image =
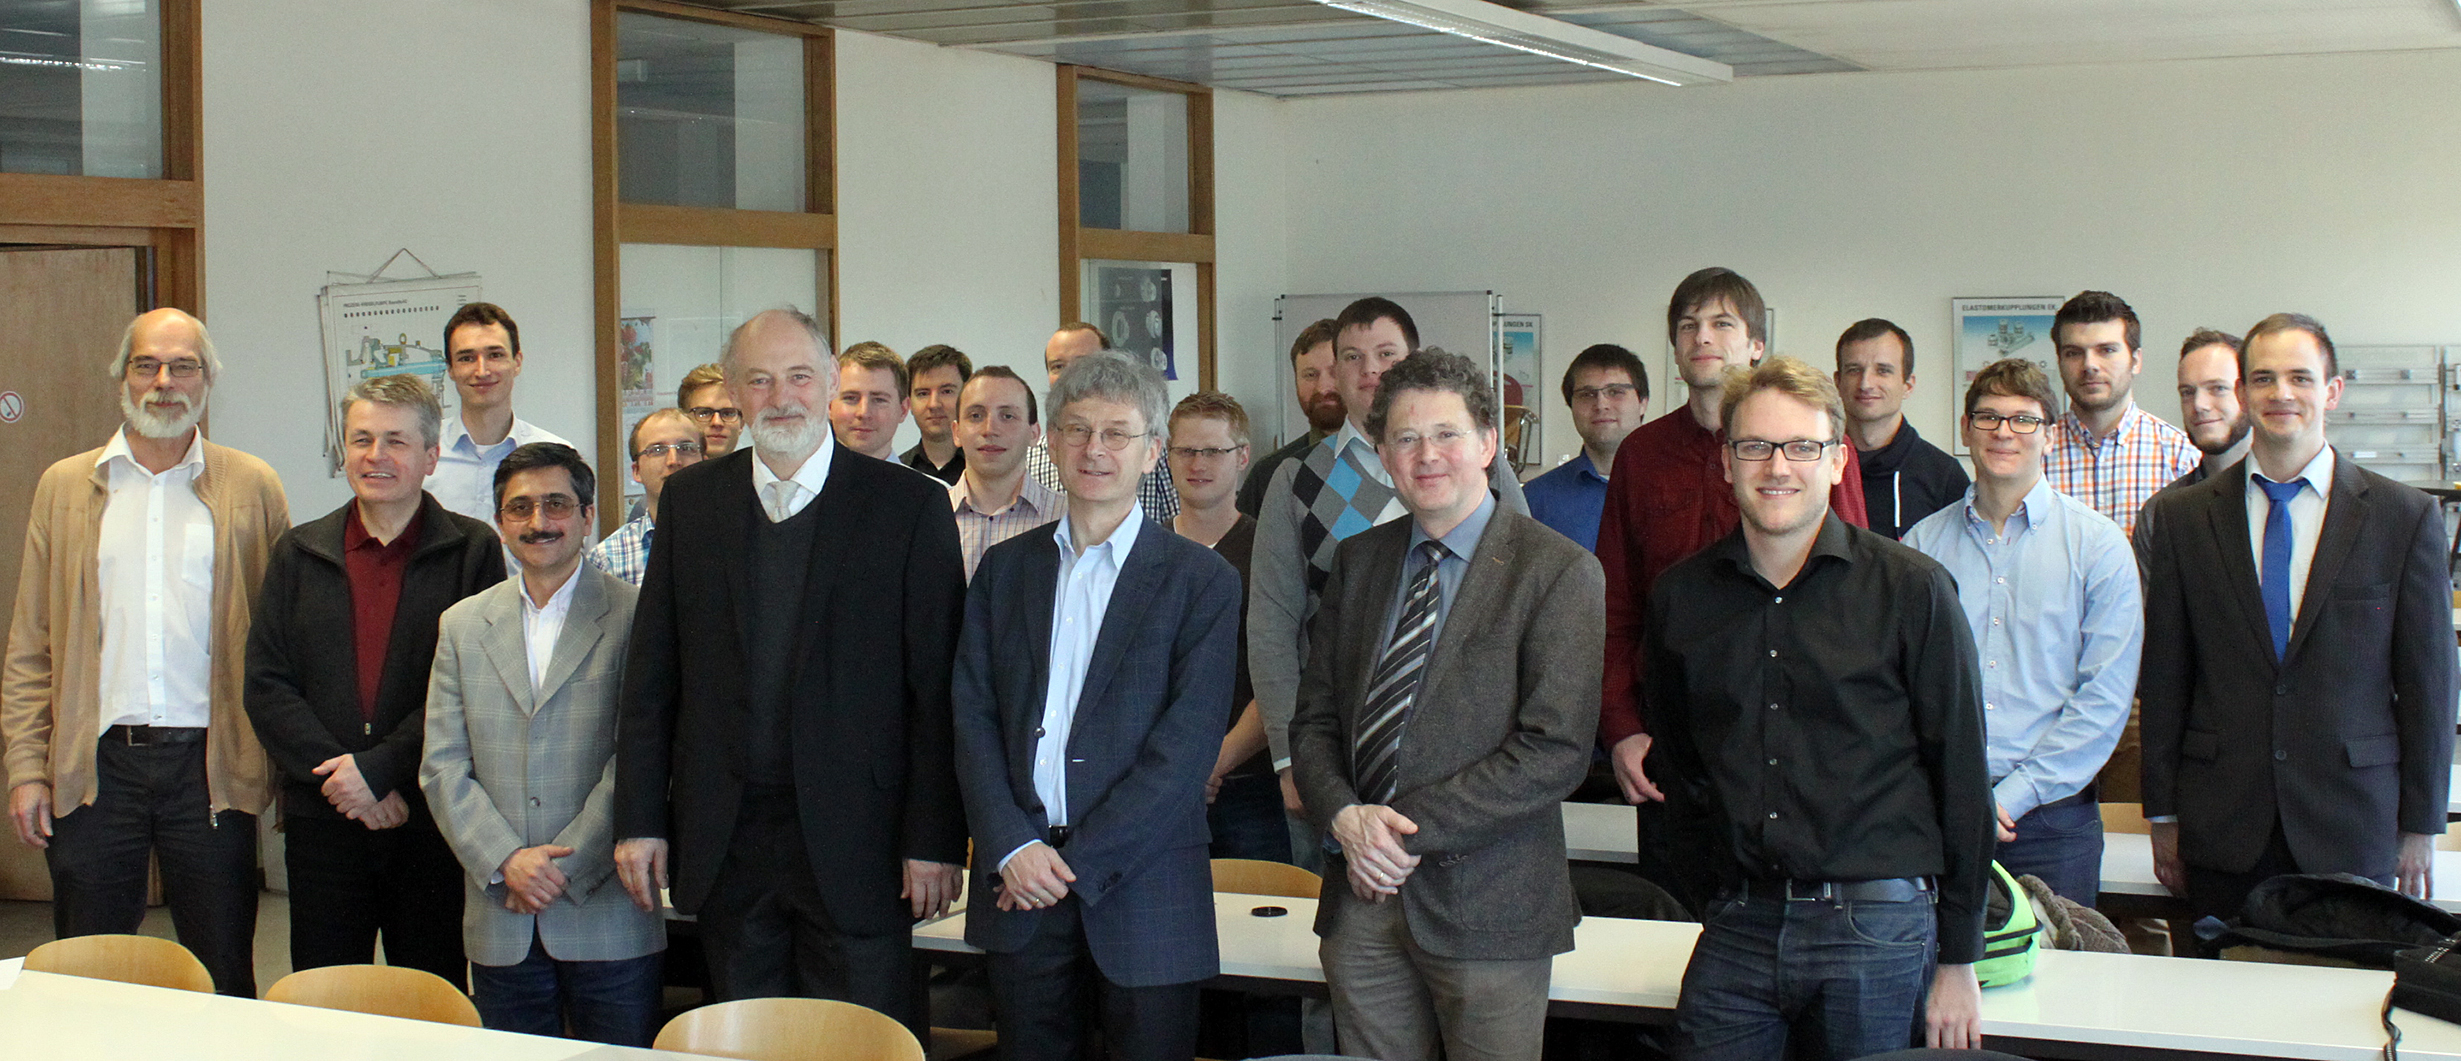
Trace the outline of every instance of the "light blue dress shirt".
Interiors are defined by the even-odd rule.
[[[1115,585],[1146,519],[1140,502],[1102,543],[1078,551],[1073,541],[1073,527],[1065,515],[1056,522],[1054,536],[1058,546],[1059,562],[1049,654],[1049,674],[1041,727],[1034,751],[1033,772],[1035,789],[1045,808],[1048,825],[1070,825],[1072,818],[1067,798],[1067,749],[1090,661]]]
[[[2131,545],[2115,523],[2083,502],[2053,489],[2046,480],[2037,482],[2000,533],[1974,509],[1975,492],[1919,522],[1903,542],[1940,562],[1953,576],[1980,655],[1989,769],[1996,800],[2012,819],[2083,790],[2105,765],[2127,722],[2138,674],[2145,627],[2142,591]]]

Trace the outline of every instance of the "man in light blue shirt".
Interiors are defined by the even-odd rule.
[[[507,312],[492,303],[476,302],[463,305],[446,323],[447,371],[457,390],[459,412],[446,423],[436,472],[427,480],[427,490],[449,510],[485,522],[494,521],[494,473],[498,464],[516,447],[536,442],[568,443],[564,439],[516,417],[512,405],[513,393],[523,362],[517,324]]]
[[[1940,562],[1953,574],[1981,656],[1988,757],[1999,821],[1996,859],[2013,873],[2037,875],[2062,897],[2091,906],[2099,890],[2102,830],[2093,783],[2127,724],[2144,638],[2142,593],[2131,547],[2118,526],[2083,502],[2054,490],[2041,474],[2052,399],[2047,376],[2032,362],[2009,358],[1983,368],[1969,387],[1961,428],[1975,463],[1975,480],[1962,502],[1943,508],[1909,530],[1903,542]]]

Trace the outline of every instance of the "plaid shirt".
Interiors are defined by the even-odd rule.
[[[960,534],[966,577],[970,581],[984,553],[992,546],[1029,530],[1055,521],[1064,512],[1060,498],[1029,474],[1022,479],[1018,496],[1011,504],[996,512],[985,512],[974,505],[968,480],[963,474],[948,490],[954,518]]]
[[[653,523],[650,515],[645,512],[619,528],[590,549],[588,557],[598,568],[636,587],[640,585],[644,576]]]
[[[1138,497],[1148,517],[1170,522],[1179,512],[1178,496],[1166,462],[1158,462],[1154,469],[1141,478],[1138,488]],[[1026,465],[1029,479],[1039,483],[1055,497],[1065,490],[1045,442],[1038,441],[1029,448]]]
[[[2044,477],[2054,488],[2086,503],[2118,524],[2123,533],[2132,534],[2139,511],[2154,493],[2198,467],[2203,458],[2186,433],[2131,403],[2113,434],[2097,439],[2086,430],[2073,408],[2050,426],[2045,452]]]

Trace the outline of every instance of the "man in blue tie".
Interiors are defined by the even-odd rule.
[[[2281,873],[2354,873],[2423,897],[2431,893],[2432,837],[2444,831],[2455,714],[2453,633],[2444,523],[2438,505],[2424,494],[2359,467],[2325,443],[2324,418],[2343,393],[2332,342],[2321,323],[2300,314],[2275,314],[2254,326],[2245,341],[2238,395],[2253,425],[2249,459],[2194,486],[2168,491],[2148,505],[2165,529],[2148,551],[2147,642],[2141,678],[2144,808],[2152,822],[2157,876],[2200,915],[2234,916],[2255,884]]]

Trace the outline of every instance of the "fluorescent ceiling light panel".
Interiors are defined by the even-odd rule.
[[[1732,82],[1732,66],[1635,41],[1629,38],[1480,0],[1317,0],[1327,6],[1673,86],[1684,86]]]

